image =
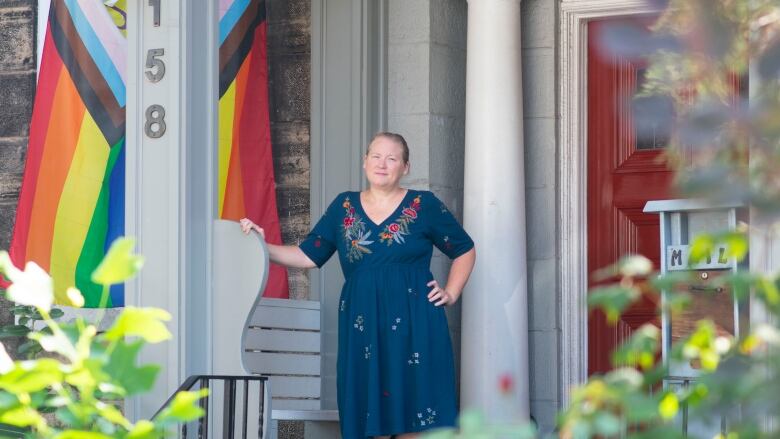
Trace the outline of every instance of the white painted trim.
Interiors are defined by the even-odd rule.
[[[42,55],[50,8],[51,0],[38,0],[37,6],[36,38],[36,81],[40,73],[40,68],[42,59]]]
[[[587,216],[587,73],[586,67],[587,41],[586,25],[588,21],[597,18],[634,15],[654,12],[644,0],[565,0],[561,2],[560,23],[561,38],[559,48],[560,64],[559,89],[559,105],[561,117],[559,126],[560,152],[559,168],[561,243],[561,318],[562,333],[560,349],[561,369],[561,392],[560,399],[563,406],[569,404],[571,388],[585,381],[587,377]]]
[[[138,2],[128,2],[127,41],[128,72],[126,86],[126,114],[125,161],[125,236],[138,237],[142,222],[140,196],[142,184],[142,175],[139,169],[143,159],[143,151],[140,147],[141,114],[142,90],[140,86],[140,73],[141,68],[140,53],[142,45],[142,36],[140,30],[142,24],[140,14],[142,7]],[[125,287],[125,305],[140,306],[140,279],[136,277],[126,282]],[[137,396],[126,400],[125,408],[128,419],[135,420],[139,418],[141,414],[140,400]]]
[[[324,123],[325,107],[324,61],[327,55],[325,51],[326,17],[327,2],[315,2],[311,6],[311,77],[310,81],[311,93],[310,124],[310,214],[312,228],[320,212],[324,212],[327,201],[323,190],[323,173],[321,167],[325,137]],[[308,299],[319,300],[324,288],[324,279],[319,270],[309,270],[310,294]]]

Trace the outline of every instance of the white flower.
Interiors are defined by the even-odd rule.
[[[755,335],[765,342],[771,345],[776,346],[780,346],[780,331],[775,327],[771,325],[767,324],[762,324],[757,327],[755,331]]]
[[[639,255],[631,255],[624,258],[624,259],[620,264],[619,272],[624,276],[645,276],[651,273],[652,269],[652,262],[646,257]]]
[[[73,307],[80,308],[84,306],[85,300],[83,296],[77,288],[73,287],[69,287],[66,292],[67,297]]]
[[[5,374],[13,370],[14,366],[14,362],[10,357],[5,349],[4,345],[0,342],[0,374]]]
[[[53,288],[53,283],[51,277],[39,266],[34,261],[27,262],[24,271],[17,270],[9,261],[0,261],[0,264],[4,264],[5,273],[12,283],[9,287],[7,293],[10,300],[19,304],[33,306],[37,307],[47,312],[50,311],[54,299]]]
[[[717,352],[722,355],[728,352],[731,347],[731,341],[728,337],[718,336],[715,341],[715,347]]]

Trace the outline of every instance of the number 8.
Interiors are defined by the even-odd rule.
[[[145,113],[146,117],[146,122],[144,128],[146,135],[151,138],[158,138],[162,137],[166,130],[166,125],[164,120],[165,114],[165,109],[160,105],[155,104],[148,107]],[[156,123],[158,129],[154,130],[152,129]]]

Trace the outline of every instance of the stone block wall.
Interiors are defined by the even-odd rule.
[[[0,249],[8,249],[13,228],[24,166],[36,79],[36,62],[35,53],[36,35],[35,31],[36,15],[36,0],[13,0],[0,3],[0,108],[2,112],[0,119]],[[0,297],[0,325],[10,324],[13,320],[9,310],[11,303]],[[15,346],[8,346],[10,341],[4,341],[10,353],[15,351]]]
[[[522,62],[525,162],[529,335],[529,360],[531,413],[539,423],[543,431],[550,431],[554,425],[556,412],[560,403],[559,390],[559,354],[560,323],[559,319],[560,297],[558,278],[559,257],[558,230],[556,159],[557,127],[557,61],[556,46],[558,25],[556,0],[523,0],[521,4],[522,14]]]
[[[463,184],[465,132],[466,40],[467,0],[393,0],[388,2],[388,130],[403,134],[409,143],[411,170],[401,184],[410,188],[431,190],[446,204],[458,219],[462,221],[463,207]],[[456,372],[459,376],[461,317],[460,303],[446,309],[456,361]],[[440,283],[445,284],[450,260],[436,249],[431,264],[432,273]]]
[[[310,23],[311,17],[310,0],[267,0],[269,87],[270,111],[275,177],[277,188],[277,200],[283,243],[296,244],[308,233],[310,226],[310,94],[311,40]],[[308,299],[309,283],[306,270],[289,269],[290,298]]]
[[[311,0],[266,0],[268,30],[267,37],[268,50],[270,117],[275,179],[277,187],[277,202],[283,243],[294,244],[303,239],[310,229],[310,169],[311,37]],[[288,269],[290,297],[296,299],[307,299],[309,295],[309,280],[305,269]],[[282,421],[279,425],[279,439],[298,439],[304,437],[304,422]]]

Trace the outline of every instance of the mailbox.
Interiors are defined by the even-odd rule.
[[[664,382],[665,387],[689,386],[699,374],[699,364],[688,362],[670,362],[669,355],[672,344],[690,335],[695,329],[697,321],[708,318],[715,322],[716,330],[720,335],[738,335],[748,329],[748,306],[736,301],[728,287],[713,285],[718,276],[744,269],[734,258],[727,258],[725,247],[716,247],[708,258],[692,267],[689,262],[689,245],[696,235],[703,233],[715,233],[734,229],[744,210],[741,205],[733,204],[714,205],[701,200],[679,199],[648,201],[643,212],[659,214],[660,234],[661,273],[666,273],[685,270],[694,272],[689,285],[675,287],[687,289],[692,299],[692,304],[682,313],[672,316],[665,309],[661,317],[662,344],[662,357],[669,367],[669,373]],[[687,408],[683,408],[680,420],[684,433],[707,434],[711,437],[720,432],[721,425],[688,425]],[[661,301],[666,302],[669,292],[664,290]]]

